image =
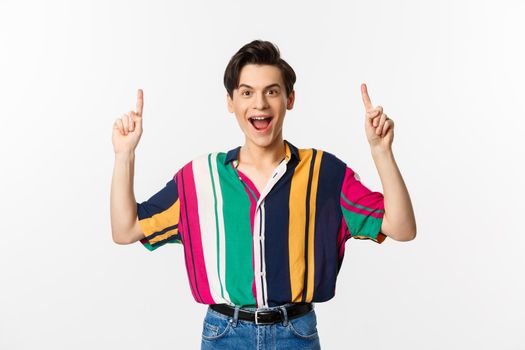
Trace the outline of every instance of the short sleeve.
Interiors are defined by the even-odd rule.
[[[346,169],[341,191],[340,200],[343,217],[349,232],[349,238],[364,239],[370,239],[378,243],[382,243],[387,236],[380,232],[381,227],[384,215],[384,198],[382,193],[372,191],[362,184],[357,173],[347,166]]]
[[[180,202],[179,200],[176,176],[174,176],[162,189],[146,201],[137,204],[137,211],[138,221],[142,229],[145,237],[139,241],[149,250],[151,251],[167,243],[182,243],[181,237],[179,233]]]

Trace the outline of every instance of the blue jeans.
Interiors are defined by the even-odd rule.
[[[289,303],[282,306],[269,307],[269,309],[281,308],[284,315],[283,321],[272,324],[256,324],[252,322],[238,319],[237,314],[239,308],[237,305],[235,314],[230,317],[217,312],[208,307],[203,324],[201,346],[201,350],[216,349],[246,349],[269,350],[285,349],[287,350],[296,349],[315,350],[320,349],[320,342],[317,327],[316,315],[314,309],[298,317],[292,319],[288,319],[284,307]],[[254,311],[256,308],[246,307],[242,309]]]

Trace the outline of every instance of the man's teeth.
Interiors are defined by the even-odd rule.
[[[272,117],[251,117],[251,119],[256,120],[263,120],[271,118]]]

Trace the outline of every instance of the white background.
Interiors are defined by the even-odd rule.
[[[109,197],[114,158],[111,135],[114,120],[135,107],[136,88],[145,90],[144,132],[136,153],[135,196],[141,202],[162,188],[176,170],[194,157],[212,151],[225,151],[244,142],[233,115],[227,112],[222,77],[228,60],[242,45],[256,38],[274,42],[297,73],[295,108],[287,113],[284,137],[301,148],[315,147],[334,153],[359,173],[364,184],[377,191],[382,189],[366,140],[359,84],[366,81],[373,104],[380,104],[395,123],[394,154],[412,198],[419,232],[414,242],[399,242],[388,239],[380,246],[371,241],[349,240],[334,299],[316,305],[322,349],[525,349],[525,310],[523,201],[524,115],[523,90],[525,53],[523,44],[525,3],[521,1],[349,1],[317,3],[269,1],[147,1],[0,1],[0,216],[0,349],[198,349],[206,307],[193,301],[185,272],[182,246],[171,244],[151,253],[139,244],[121,246],[112,242],[109,217]]]

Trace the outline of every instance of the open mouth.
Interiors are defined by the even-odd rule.
[[[254,116],[249,118],[250,123],[252,124],[257,131],[265,131],[270,126],[272,118],[271,116]]]

